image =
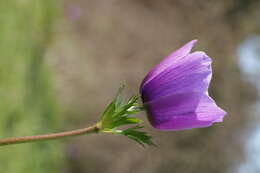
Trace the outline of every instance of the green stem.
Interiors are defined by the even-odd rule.
[[[75,130],[71,131],[56,133],[48,134],[33,136],[16,137],[0,139],[0,146],[15,144],[24,143],[34,142],[41,141],[51,140],[63,138],[67,137],[76,136],[99,132],[99,128],[98,125],[94,125],[89,127]]]

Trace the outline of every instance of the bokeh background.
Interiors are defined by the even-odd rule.
[[[144,121],[146,131],[153,135],[158,147],[143,148],[124,137],[109,135],[93,135],[64,140],[0,147],[0,173],[133,173],[220,173],[256,173],[260,171],[260,124],[259,120],[260,104],[259,100],[260,84],[260,0],[254,0],[144,0],[58,0],[0,0],[0,137],[39,134],[74,129],[91,125],[97,121],[104,108],[114,96],[120,84],[127,83],[127,95],[130,96],[137,93],[142,79],[149,70],[172,51],[193,39],[200,40],[193,50],[202,50],[212,57],[214,74],[209,93],[228,114],[223,122],[208,128],[174,132],[159,132],[152,128],[146,120],[145,114],[140,115]]]

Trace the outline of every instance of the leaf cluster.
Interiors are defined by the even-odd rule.
[[[139,106],[138,101],[140,97],[139,95],[132,96],[125,104],[124,101],[122,94],[124,87],[125,86],[121,86],[119,89],[117,94],[114,100],[109,104],[105,110],[102,115],[101,120],[99,123],[99,127],[101,132],[105,132],[127,136],[128,138],[133,140],[137,142],[143,146],[146,144],[147,145],[155,145],[152,141],[150,136],[145,132],[139,130],[144,127],[139,125],[141,122],[141,120],[133,116],[133,115],[138,113],[142,111],[141,107]],[[133,127],[128,128],[124,130],[117,129],[120,127],[126,125],[136,125]]]

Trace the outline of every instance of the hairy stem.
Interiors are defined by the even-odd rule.
[[[76,136],[92,133],[96,133],[99,131],[99,127],[96,125],[94,125],[89,127],[75,130],[64,132],[48,134],[33,136],[15,137],[0,139],[0,146],[15,144],[24,143],[34,142],[38,141],[42,141],[58,139],[67,137]]]

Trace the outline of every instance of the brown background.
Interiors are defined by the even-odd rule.
[[[57,94],[63,107],[65,107],[64,114],[66,118],[65,124],[68,129],[86,126],[96,122],[105,107],[114,96],[117,89],[122,82],[127,83],[127,95],[137,94],[141,80],[149,70],[172,51],[193,39],[199,40],[194,50],[204,50],[213,60],[214,75],[210,89],[210,94],[228,114],[223,122],[208,128],[174,132],[160,132],[152,128],[147,121],[144,114],[139,116],[144,119],[146,128],[154,137],[155,142],[160,146],[156,148],[152,147],[142,148],[135,143],[123,137],[104,135],[95,135],[76,139],[67,143],[66,148],[67,166],[63,171],[67,173],[95,172],[118,173],[192,173],[196,172],[207,173],[232,172],[236,166],[244,160],[243,146],[248,132],[254,125],[249,107],[255,100],[255,89],[241,79],[240,71],[237,65],[236,50],[239,44],[247,35],[259,33],[259,9],[260,5],[258,1],[234,0],[220,0],[216,1],[192,0],[110,0],[103,1],[96,0],[80,0],[76,1],[67,1],[64,5],[64,16],[56,24],[53,43],[48,48],[48,61],[55,75],[55,83]],[[80,16],[76,19],[71,18],[72,13],[71,6],[75,6]]]

